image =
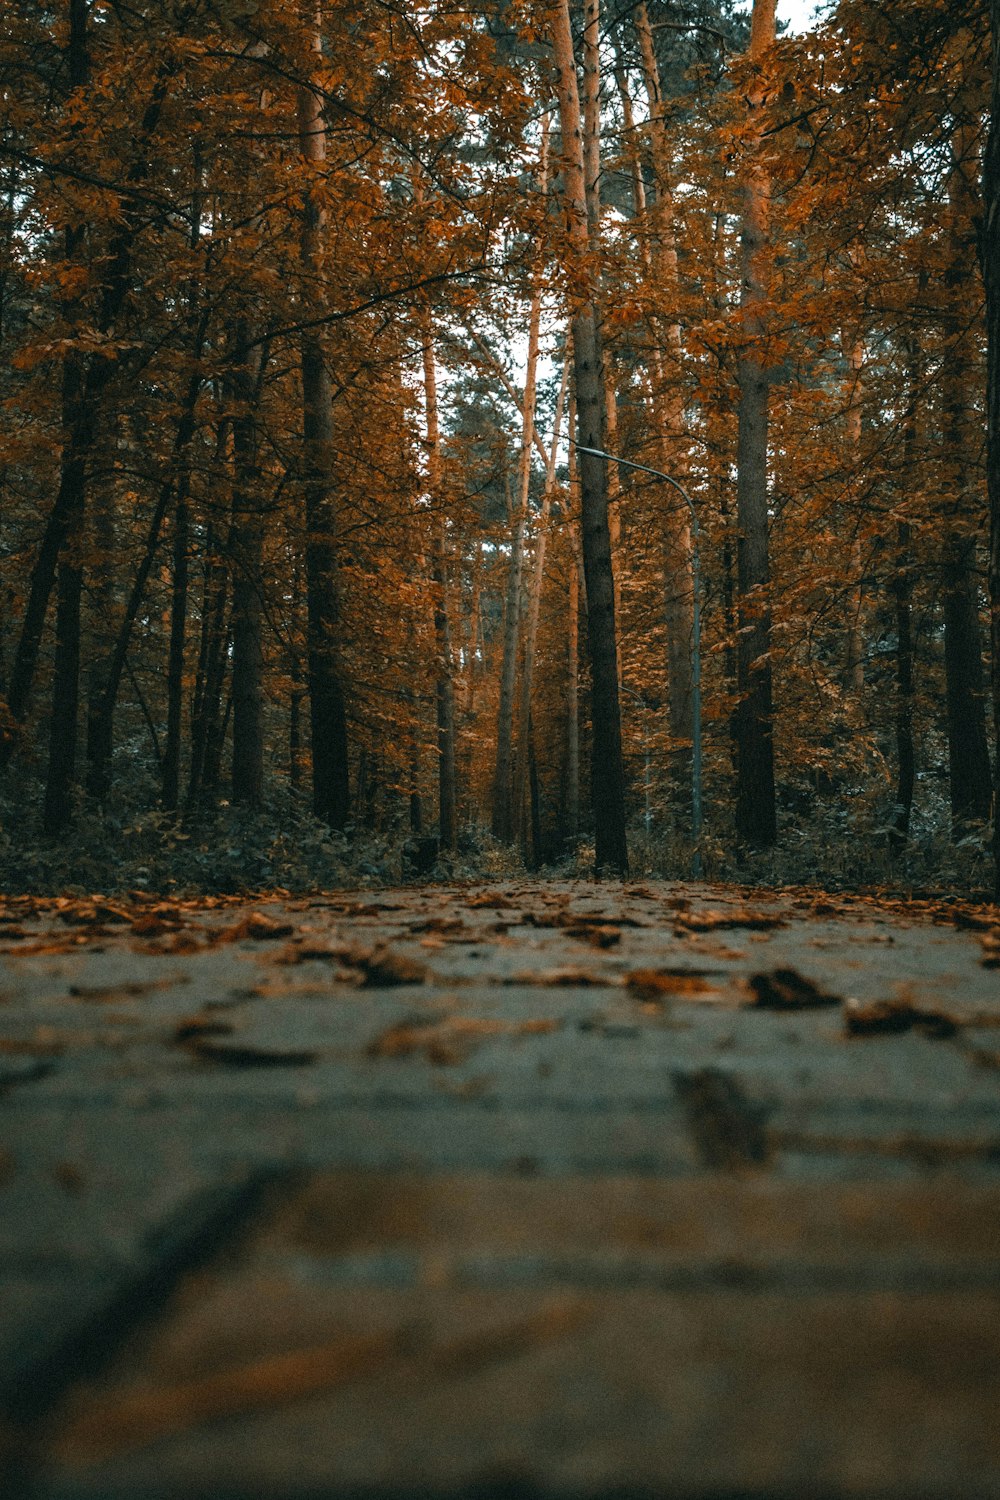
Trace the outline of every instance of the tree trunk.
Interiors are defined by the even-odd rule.
[[[526,859],[533,846],[532,821],[526,814],[532,746],[530,727],[532,720],[531,709],[537,636],[543,586],[550,512],[556,481],[556,471],[561,428],[569,375],[569,357],[567,352],[557,399],[551,446],[547,463],[542,506],[536,529],[535,552],[528,592],[526,626],[522,669],[518,748],[514,776],[514,805],[517,822],[517,833]]]
[[[909,555],[910,527],[904,523],[898,527],[896,567],[893,589],[897,640],[896,661],[896,697],[895,730],[897,753],[897,781],[895,802],[890,831],[890,846],[896,852],[902,852],[908,838],[915,783],[915,749],[913,727],[913,643],[912,620],[912,563]]]
[[[667,644],[668,721],[674,749],[671,757],[675,787],[687,789],[690,783],[693,733],[693,680],[694,584],[691,527],[687,507],[672,488],[666,488],[663,500],[664,604]],[[634,25],[639,43],[649,108],[648,135],[655,188],[647,249],[656,287],[668,307],[677,307],[679,288],[669,131],[651,25],[645,4],[640,4],[634,12]],[[681,329],[676,317],[653,319],[654,344],[652,406],[659,467],[684,482],[688,467],[682,383],[683,357]]]
[[[222,711],[221,698],[227,656],[228,636],[227,614],[228,594],[228,570],[226,562],[219,554],[218,539],[210,523],[205,540],[204,569],[201,609],[201,632],[198,664],[191,719],[191,750],[189,776],[185,805],[189,812],[209,801],[209,788],[214,786],[210,765]]]
[[[864,689],[864,661],[862,555],[860,536],[860,474],[862,459],[862,373],[864,361],[864,346],[860,335],[849,336],[842,332],[842,347],[848,362],[848,383],[846,425],[847,459],[851,474],[850,487],[852,494],[847,521],[851,537],[849,557],[850,587],[845,656],[845,677],[847,688],[860,703]]]
[[[994,897],[1000,901],[1000,802],[1000,0],[990,0],[989,10],[992,46],[992,69],[989,128],[983,166],[983,210],[980,235],[980,255],[986,291],[987,353],[987,464],[990,522],[989,579],[992,659],[992,704],[995,752],[994,761],[993,808],[995,880]]]
[[[179,805],[184,685],[185,641],[189,578],[189,519],[188,496],[190,471],[186,463],[178,479],[174,516],[171,609],[167,675],[167,724],[161,776],[161,799],[166,812],[175,813]],[[203,209],[201,143],[196,140],[193,144],[193,183],[189,243],[193,253],[198,250]],[[194,322],[197,315],[199,296],[198,279],[192,278],[188,296],[189,319]],[[196,358],[200,358],[203,335],[200,331],[196,341]]]
[[[514,789],[512,779],[512,759],[516,676],[520,639],[525,533],[528,519],[531,472],[531,450],[534,433],[542,295],[541,274],[536,272],[530,306],[525,381],[521,403],[522,429],[506,595],[497,728],[497,742],[492,794],[492,830],[494,837],[504,843],[511,843],[515,833]],[[548,114],[543,119],[539,177],[541,194],[546,193],[548,177]]]
[[[583,450],[580,454],[582,533],[592,685],[593,744],[591,778],[595,834],[595,874],[627,875],[628,865],[614,608],[614,588],[608,520],[606,461]],[[563,203],[567,219],[569,252],[575,283],[580,289],[571,324],[577,411],[577,439],[580,449],[604,449],[602,366],[593,262],[599,246],[589,229],[580,106],[568,0],[549,7],[557,82],[563,154]],[[597,27],[596,4],[587,10],[588,30]]]
[[[232,658],[232,801],[237,805],[259,810],[264,798],[263,571],[264,526],[260,508],[257,418],[256,406],[260,357],[251,355],[248,329],[242,320],[237,324],[232,375],[232,392],[236,409],[232,426],[232,461],[233,483],[229,549],[233,571],[232,614],[233,653]]]
[[[945,407],[945,471],[953,491],[946,499],[950,514],[943,555],[945,650],[952,834],[960,838],[972,826],[989,821],[992,781],[985,717],[985,695],[976,554],[979,502],[970,459],[979,440],[978,425],[970,406],[974,358],[967,303],[972,266],[967,236],[977,211],[974,186],[968,174],[976,151],[971,123],[962,118],[953,136],[949,197],[951,259],[947,279],[947,342],[942,378]]]
[[[174,520],[171,609],[167,673],[167,723],[162,766],[161,799],[166,812],[176,812],[179,803],[180,761],[182,734],[183,698],[188,580],[189,517],[186,493],[182,491],[177,497]]]
[[[71,819],[78,724],[82,584],[83,576],[81,555],[86,504],[86,466],[96,435],[96,415],[87,388],[88,360],[79,348],[71,346],[64,359],[62,395],[63,446],[59,490],[52,515],[59,520],[47,532],[32,580],[28,614],[35,610],[33,639],[26,642],[27,619],[14,665],[9,706],[16,721],[24,717],[51,585],[56,570],[57,603],[48,768],[44,804],[44,832],[57,835]],[[68,54],[70,88],[74,91],[85,89],[89,74],[87,0],[70,0]],[[66,264],[73,266],[83,250],[85,229],[74,224],[65,231]],[[72,327],[85,313],[77,297],[64,309]],[[48,574],[40,579],[40,568]]]
[[[982,665],[978,582],[975,569],[975,538],[952,538],[944,565],[944,607],[945,663],[950,775],[950,794],[953,834],[957,838],[968,832],[970,827],[987,821],[990,813],[991,773],[984,714],[985,686]]]
[[[737,551],[738,607],[737,677],[740,700],[734,719],[737,754],[736,831],[740,840],[756,848],[774,845],[777,835],[774,773],[768,499],[768,446],[769,376],[759,344],[765,331],[772,262],[769,227],[770,179],[761,155],[761,128],[754,120],[764,106],[763,86],[755,79],[751,83],[746,101],[753,133],[747,143],[742,230],[742,318],[745,350],[738,364],[739,412],[737,451],[738,546]],[[759,67],[775,41],[775,0],[754,0],[749,58]]]
[[[455,707],[448,593],[447,526],[444,509],[437,381],[431,320],[428,314],[423,321],[423,357],[426,433],[428,460],[428,489],[435,512],[431,519],[433,534],[434,627],[437,658],[436,711],[438,754],[439,825],[440,848],[453,853],[457,847]]]
[[[571,445],[569,452],[569,519],[567,525],[569,545],[567,612],[566,764],[565,807],[565,840],[574,847],[580,835],[579,640],[580,591],[582,568],[582,557],[578,523],[579,489],[575,450]],[[575,402],[571,393],[569,407],[569,428],[575,428]]]
[[[337,516],[333,470],[334,438],[331,389],[319,332],[314,327],[301,334],[306,543],[307,650],[313,777],[313,809],[317,818],[338,830],[347,823],[350,802],[347,721],[339,658],[339,584],[336,545]],[[326,138],[321,93],[305,85],[298,92],[299,141],[307,172],[301,223],[300,250],[304,307],[323,310],[323,232],[326,216],[311,181],[322,176],[326,157]],[[322,52],[318,21],[312,45],[318,59]]]

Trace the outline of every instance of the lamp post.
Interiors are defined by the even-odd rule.
[[[692,830],[694,847],[692,869],[695,878],[701,878],[703,868],[700,844],[703,815],[702,782],[701,666],[700,567],[700,532],[696,509],[686,489],[671,476],[654,468],[622,458],[602,450],[584,447],[574,443],[577,450],[633,470],[647,473],[668,483],[681,495],[690,512],[692,539],[693,624],[692,635]]]

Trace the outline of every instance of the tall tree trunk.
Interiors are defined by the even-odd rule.
[[[600,246],[589,229],[580,104],[568,0],[549,7],[561,126],[563,165],[563,202],[567,220],[569,256],[576,286],[581,287],[571,319],[581,486],[582,533],[592,685],[593,744],[591,774],[596,873],[628,874],[628,864],[614,607],[614,589],[608,518],[606,461],[586,449],[604,450],[602,371],[594,260]],[[587,26],[596,47],[597,4],[587,8]]]
[[[902,522],[897,529],[897,551],[893,589],[897,641],[895,731],[897,754],[897,780],[895,802],[890,829],[890,847],[896,852],[902,852],[908,838],[915,784],[915,748],[913,726],[913,642],[912,619],[912,560],[909,553],[910,527]]]
[[[497,728],[497,738],[492,795],[492,831],[495,838],[505,843],[512,842],[515,832],[514,791],[512,779],[513,732],[516,677],[520,640],[525,533],[528,519],[531,472],[531,451],[534,434],[542,295],[541,272],[535,274],[530,305],[525,380],[521,401],[522,429],[511,539],[511,552],[506,589]],[[543,118],[539,174],[541,195],[547,191],[549,126],[547,113]]]
[[[448,592],[447,527],[444,506],[436,366],[430,314],[423,319],[423,357],[426,433],[428,460],[428,488],[434,510],[431,522],[433,533],[434,630],[437,657],[436,704],[439,805],[439,837],[441,850],[453,852],[457,846],[455,706]]]
[[[739,417],[737,449],[738,595],[737,675],[740,700],[734,719],[737,751],[736,830],[740,840],[756,848],[774,845],[777,835],[774,773],[768,499],[769,376],[761,350],[772,271],[769,215],[771,183],[762,152],[760,114],[766,101],[759,74],[750,81],[747,103],[751,133],[746,145],[742,234],[742,318],[745,349],[738,363]],[[759,69],[775,41],[775,0],[754,0],[748,58]]]
[[[892,584],[896,630],[895,734],[897,755],[896,792],[889,830],[889,848],[895,854],[902,853],[908,840],[916,780],[916,750],[914,732],[914,638],[912,612],[914,569],[911,547],[911,528],[908,522],[900,521],[897,526],[895,568]],[[918,340],[914,336],[906,342],[907,402],[901,473],[908,475],[915,473],[918,465],[919,395],[922,377],[922,361]]]
[[[166,812],[176,812],[179,805],[184,685],[185,645],[189,576],[189,519],[188,496],[190,470],[186,463],[178,479],[174,513],[171,607],[167,673],[167,723],[161,775],[161,799]],[[196,140],[193,144],[193,184],[189,244],[192,253],[197,251],[200,238],[203,209],[201,144]],[[188,292],[188,314],[193,323],[196,318],[199,299],[198,279],[193,277]],[[201,354],[201,334],[197,338],[196,358]]]
[[[185,486],[178,494],[175,506],[172,558],[172,581],[170,627],[167,672],[167,721],[162,766],[161,799],[166,812],[176,812],[179,802],[186,627],[189,565],[188,557],[189,537],[189,513]]]
[[[580,824],[579,643],[579,628],[582,555],[579,531],[579,480],[574,447],[570,446],[568,459],[569,517],[567,529],[569,544],[567,613],[566,762],[565,811],[565,839],[574,846],[579,837]],[[569,406],[569,430],[575,429],[575,400],[571,392]]]
[[[25,715],[53,574],[56,579],[57,603],[48,767],[44,803],[44,829],[49,835],[59,833],[71,819],[76,765],[81,640],[82,554],[86,504],[87,462],[96,437],[96,413],[88,392],[88,360],[80,348],[72,346],[64,358],[62,396],[63,445],[59,490],[33,577],[26,619],[14,664],[9,705],[13,718],[20,721]],[[85,89],[89,78],[88,7],[86,0],[70,0],[68,52],[70,87],[73,92]],[[72,268],[82,253],[86,231],[81,225],[71,225],[65,232],[66,263]],[[79,323],[84,313],[78,298],[73,298],[64,310],[71,327]]]
[[[975,566],[975,537],[951,537],[943,567],[944,589],[944,639],[952,827],[956,839],[969,831],[969,827],[988,821],[991,801],[991,767],[985,729],[985,685],[982,665],[978,583]]]
[[[233,655],[232,660],[232,801],[237,805],[259,810],[264,798],[264,764],[263,557],[264,529],[259,489],[257,398],[261,361],[260,353],[251,354],[249,332],[244,320],[239,321],[236,332],[232,374],[232,391],[235,407],[232,429],[232,503],[229,548],[233,571],[232,610]]]
[[[675,785],[686,789],[690,782],[694,700],[693,687],[694,580],[691,526],[687,507],[674,490],[666,486],[663,501],[664,601],[667,647],[668,720],[673,744],[672,762]],[[633,21],[639,43],[649,110],[648,136],[655,189],[648,240],[648,253],[656,287],[667,307],[677,307],[679,287],[669,129],[653,35],[645,3],[635,9]],[[681,327],[676,317],[654,318],[653,330],[655,349],[652,365],[652,405],[660,468],[683,482],[689,468],[684,415]]]
[[[556,405],[552,439],[546,470],[542,507],[536,527],[535,551],[528,592],[519,717],[519,736],[514,778],[514,805],[517,822],[517,833],[526,859],[532,850],[533,824],[526,814],[532,746],[530,726],[532,721],[532,697],[538,626],[543,585],[551,504],[556,483],[556,471],[561,428],[569,375],[569,356],[567,350]],[[533,847],[537,862],[539,850]]]
[[[971,460],[979,437],[970,404],[973,379],[973,336],[968,327],[967,290],[972,268],[967,236],[978,206],[970,172],[975,150],[972,122],[962,119],[953,136],[948,210],[950,223],[951,259],[948,276],[947,344],[942,375],[945,404],[945,471],[954,492],[946,498],[951,520],[944,540],[943,572],[945,647],[951,807],[954,836],[960,837],[973,825],[985,823],[990,815],[992,780],[985,717],[985,694],[976,556],[978,498]]]
[[[992,661],[992,703],[995,753],[994,760],[993,806],[995,879],[994,896],[1000,900],[1000,791],[1000,0],[990,0],[989,9],[992,49],[992,69],[989,128],[983,166],[983,212],[980,235],[980,254],[986,292],[987,332],[987,463],[990,521],[989,579]]]
[[[301,334],[306,544],[307,648],[313,778],[313,809],[316,817],[338,830],[346,826],[350,802],[347,721],[339,658],[339,585],[336,542],[337,518],[333,466],[334,438],[331,388],[318,327]],[[303,305],[321,315],[325,300],[323,291],[325,211],[313,180],[322,178],[326,156],[326,136],[321,91],[305,85],[298,92],[298,140],[307,171],[301,223],[300,259],[303,282]],[[318,60],[322,52],[318,19],[311,46]]]
[[[842,331],[842,347],[848,363],[848,379],[846,425],[847,459],[851,474],[852,501],[847,518],[851,536],[849,559],[850,583],[845,658],[845,678],[848,689],[859,703],[864,692],[864,659],[862,553],[860,538],[860,505],[862,446],[862,374],[864,362],[864,345],[860,334],[850,335]]]
[[[199,653],[191,716],[191,745],[189,775],[185,806],[190,813],[208,800],[210,746],[214,743],[221,714],[221,696],[225,670],[228,639],[227,616],[228,594],[228,564],[221,554],[215,528],[210,522],[206,530],[204,552]],[[224,436],[219,432],[219,448],[224,447]]]

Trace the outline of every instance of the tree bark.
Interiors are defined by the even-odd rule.
[[[959,837],[990,817],[992,778],[986,729],[985,694],[976,553],[978,499],[971,458],[979,438],[970,405],[974,360],[971,332],[968,328],[967,289],[972,270],[968,233],[976,211],[974,186],[968,175],[975,150],[971,122],[962,118],[953,136],[948,212],[952,256],[947,278],[946,348],[942,376],[945,405],[945,472],[953,492],[944,500],[950,511],[943,549],[943,590],[951,812],[954,837]]]
[[[572,847],[577,843],[580,830],[579,640],[580,591],[582,562],[578,515],[579,503],[579,486],[575,449],[571,446],[569,452],[569,509],[568,532],[569,546],[567,615],[566,761],[565,814],[565,839]],[[569,406],[569,428],[575,428],[575,401],[571,392]]]
[[[521,633],[524,545],[528,517],[531,474],[531,450],[534,434],[542,295],[540,269],[535,275],[530,306],[525,381],[521,402],[522,431],[506,593],[497,726],[497,739],[492,796],[492,831],[495,838],[506,844],[513,842],[516,821],[512,775],[514,712],[517,665]],[[547,191],[548,171],[548,115],[544,115],[540,154],[539,185],[542,196]]]
[[[592,685],[593,741],[591,779],[595,837],[595,874],[628,875],[628,864],[614,605],[614,588],[608,517],[606,461],[585,449],[604,450],[602,367],[594,260],[599,246],[589,230],[580,104],[568,0],[549,7],[561,126],[563,167],[563,201],[567,222],[567,252],[579,290],[571,321],[581,488],[582,534]],[[587,11],[588,30],[597,28],[596,4]]]
[[[9,706],[15,721],[24,717],[53,576],[56,580],[57,598],[54,665],[48,763],[43,820],[46,834],[58,834],[70,820],[75,773],[79,692],[83,530],[85,518],[86,464],[96,433],[95,413],[87,391],[87,359],[79,348],[71,347],[64,358],[62,392],[63,447],[58,495],[32,579],[27,615],[14,665]],[[89,74],[87,0],[69,0],[68,61],[71,91],[85,89]],[[65,232],[66,263],[73,265],[83,250],[85,227],[72,224]],[[84,311],[76,297],[63,309],[71,327],[78,323]]]
[[[853,492],[847,520],[851,535],[849,558],[850,582],[845,657],[845,679],[848,690],[860,701],[864,690],[864,659],[862,553],[860,538],[860,471],[862,460],[862,374],[864,362],[864,345],[859,333],[852,336],[842,333],[842,347],[848,363],[848,381],[846,423],[847,459],[851,474],[850,488]]]
[[[301,334],[306,544],[307,650],[313,777],[313,809],[316,817],[336,830],[346,826],[350,802],[347,721],[339,658],[339,584],[336,543],[337,515],[333,466],[334,439],[331,390],[320,334],[311,328]],[[325,215],[311,179],[322,174],[326,156],[326,139],[321,92],[305,85],[298,92],[298,124],[300,148],[308,174],[302,212],[300,248],[304,308],[323,309],[323,235]],[[317,20],[312,49],[319,58],[323,49]]]
[[[235,410],[232,427],[232,464],[233,480],[229,548],[233,571],[232,610],[233,655],[232,660],[232,799],[234,804],[256,810],[264,804],[264,755],[263,562],[264,528],[259,491],[257,395],[262,355],[251,353],[249,331],[243,319],[237,324],[231,381]]]
[[[668,719],[673,746],[672,761],[675,784],[686,791],[690,783],[693,730],[693,629],[694,586],[691,526],[687,507],[672,488],[663,487],[664,609],[667,643]],[[656,193],[649,218],[648,255],[657,291],[668,309],[677,308],[679,287],[669,131],[652,31],[645,3],[635,9],[633,21],[639,43],[649,110],[648,135]],[[660,468],[683,482],[688,469],[682,381],[683,353],[681,327],[677,317],[668,312],[666,318],[654,317],[652,331],[655,344],[651,401]]]
[[[529,794],[530,767],[533,753],[531,732],[534,671],[539,618],[544,576],[550,513],[554,490],[558,451],[569,373],[569,357],[567,351],[556,405],[552,439],[547,463],[542,505],[535,532],[535,550],[528,593],[519,718],[519,735],[514,778],[514,804],[517,821],[517,834],[526,860],[533,850],[537,862],[539,851],[534,841],[534,820],[526,815],[526,800]]]
[[[989,582],[992,659],[992,711],[995,748],[1000,746],[1000,0],[990,0],[989,10],[992,47],[992,67],[989,128],[983,166],[983,213],[980,232],[980,256],[986,292],[987,356],[987,467],[990,521]],[[1000,901],[1000,817],[996,816],[1000,801],[1000,747],[994,756],[993,809],[994,843],[994,897]]]
[[[768,497],[769,374],[761,353],[772,268],[769,216],[771,183],[761,152],[761,125],[756,122],[766,99],[758,70],[750,82],[747,105],[752,133],[746,147],[742,233],[742,327],[745,351],[738,362],[739,412],[737,450],[738,608],[737,684],[740,697],[734,724],[737,753],[736,827],[738,839],[753,847],[770,847],[777,839],[774,769]],[[775,0],[754,0],[748,59],[759,71],[775,41]]]
[[[221,700],[227,657],[228,633],[227,615],[229,574],[226,559],[221,555],[214,527],[209,523],[205,540],[199,655],[191,718],[191,746],[189,776],[185,804],[188,813],[207,802],[214,788],[211,766],[222,712]],[[220,433],[219,446],[224,441]]]
[[[426,434],[428,461],[428,489],[434,511],[431,520],[433,536],[434,629],[437,658],[436,669],[436,708],[438,765],[439,838],[442,851],[454,852],[457,846],[455,705],[448,591],[447,524],[444,508],[437,380],[431,320],[429,314],[423,319],[423,358]]]

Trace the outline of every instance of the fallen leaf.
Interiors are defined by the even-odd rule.
[[[261,912],[251,912],[247,917],[233,925],[219,930],[211,936],[214,943],[223,944],[247,940],[260,941],[268,941],[290,936],[295,931],[291,922],[277,920]]]
[[[315,1050],[268,1046],[214,1039],[203,1030],[188,1038],[183,1045],[200,1059],[237,1068],[301,1066],[315,1062],[319,1055]]]
[[[173,1034],[173,1040],[179,1044],[185,1044],[198,1037],[230,1035],[236,1030],[231,1023],[218,1020],[212,1017],[195,1015],[184,1019],[178,1023]]]
[[[619,927],[606,924],[584,924],[567,926],[566,931],[568,936],[584,941],[592,946],[603,949],[617,945],[621,940],[621,931]]]
[[[675,929],[681,932],[704,932],[740,928],[756,930],[769,930],[786,925],[784,918],[772,914],[744,909],[732,911],[709,910],[705,911],[679,911],[674,919]]]
[[[677,968],[661,969],[645,969],[633,971],[625,976],[625,984],[630,993],[640,999],[651,1002],[659,1001],[668,996],[698,995],[711,992],[713,987],[707,983],[702,971]]]
[[[75,984],[69,986],[68,993],[71,997],[85,1001],[102,1003],[137,998],[154,991],[170,988],[176,983],[183,982],[177,979],[162,979],[148,982],[132,981],[108,986]]]
[[[426,977],[426,968],[412,959],[396,953],[384,946],[377,946],[370,950],[354,950],[348,953],[346,960],[350,966],[362,972],[364,988],[387,987],[422,984]]]
[[[747,982],[753,997],[751,1004],[755,1008],[775,1010],[797,1010],[833,1006],[841,1003],[840,997],[822,990],[812,981],[791,968],[780,968],[751,975]]]
[[[908,996],[902,995],[894,999],[864,1003],[855,999],[845,1001],[845,1028],[849,1036],[866,1036],[900,1034],[916,1029],[929,1038],[942,1039],[954,1037],[959,1029],[957,1022],[943,1012],[921,1008]]]
[[[545,970],[521,971],[504,979],[503,983],[510,985],[533,985],[559,987],[607,985],[620,983],[617,978],[604,977],[575,966],[568,965]]]
[[[993,928],[983,934],[981,938],[982,954],[981,962],[984,967],[992,969],[1000,967],[1000,928]]]

